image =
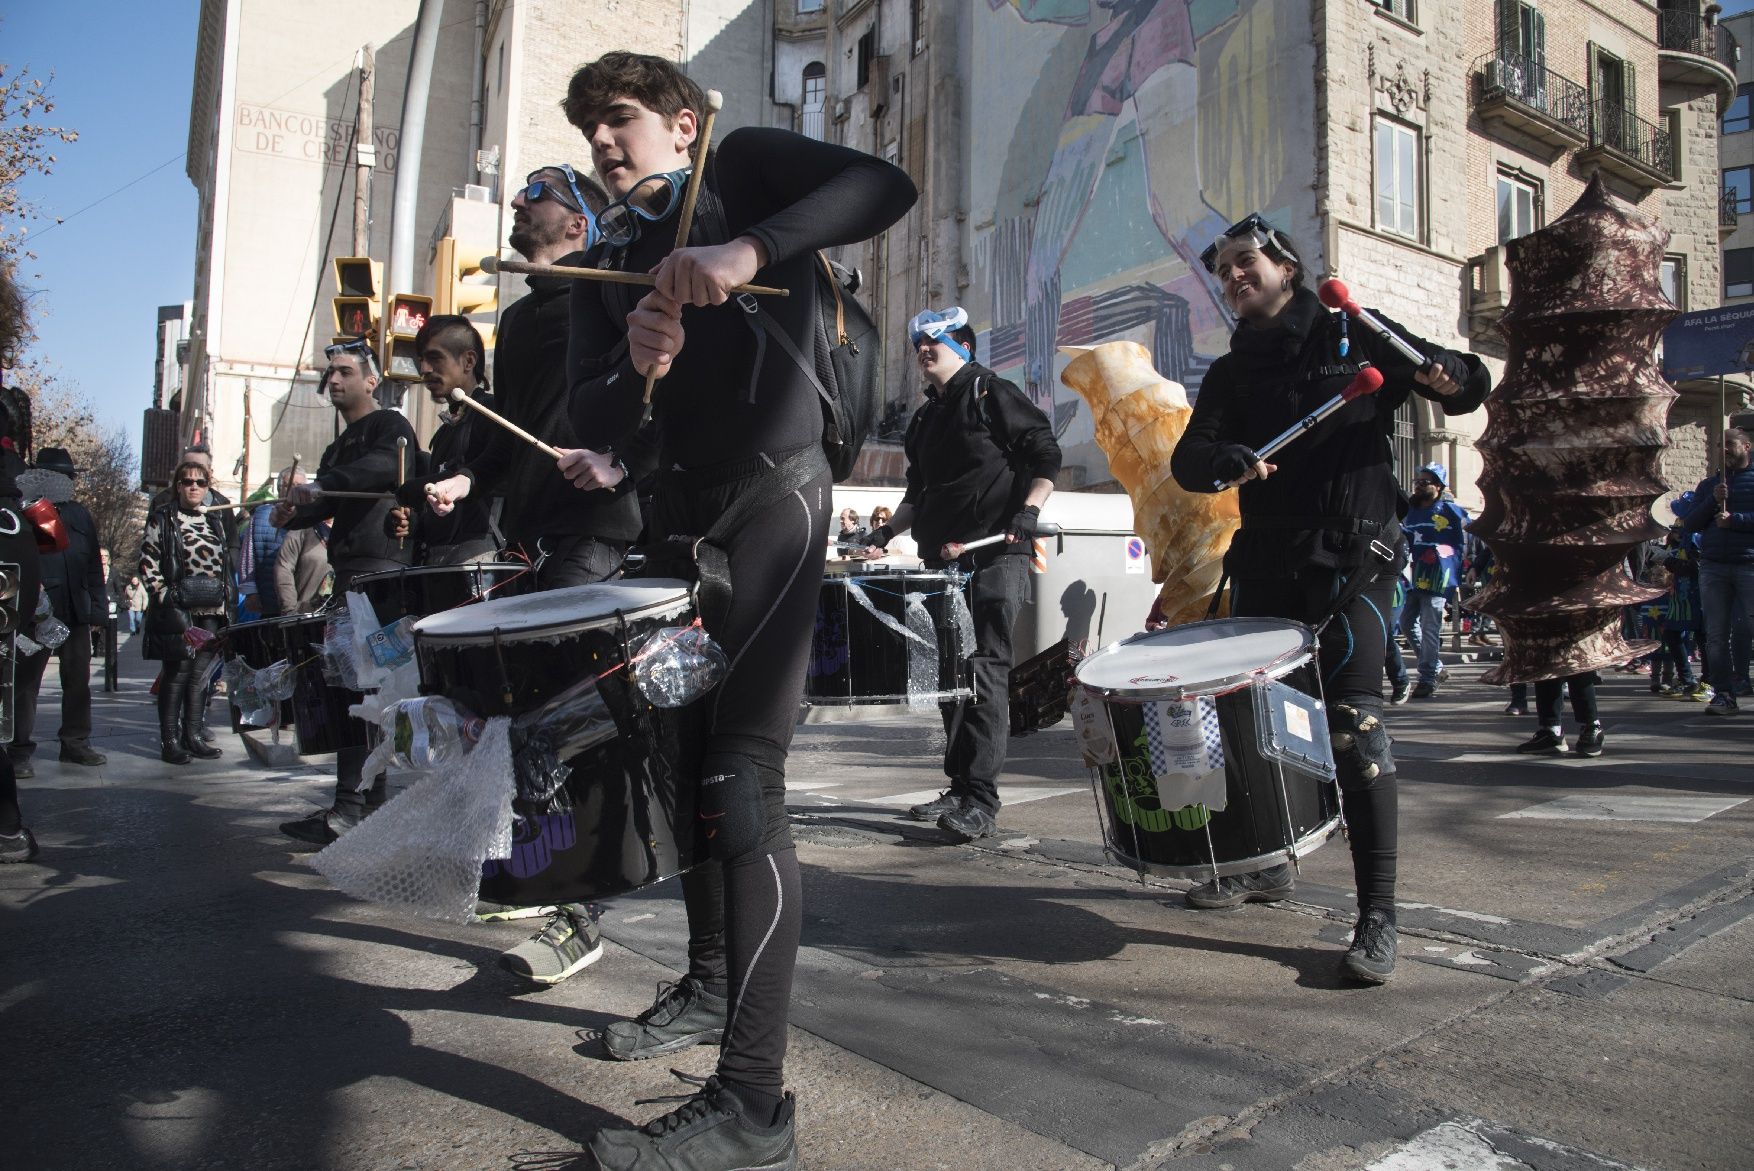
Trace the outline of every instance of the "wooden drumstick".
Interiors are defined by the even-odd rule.
[[[559,450],[543,441],[491,409],[472,399],[460,389],[453,388],[449,394],[450,402],[462,404],[480,413],[508,431],[556,460],[560,459],[562,454]]]
[[[649,287],[655,285],[656,277],[648,273],[626,272],[617,270],[542,264],[502,259],[493,256],[479,258],[482,271],[492,273],[502,272],[569,279],[592,280]],[[731,288],[728,292],[758,295],[789,296],[789,289],[753,284],[743,284]]]
[[[398,488],[405,481],[407,440],[405,436],[398,436],[397,441],[397,482]],[[404,549],[405,538],[398,536],[398,550]]]
[[[716,116],[723,103],[722,93],[709,89],[706,93],[706,115],[697,146],[694,165],[691,170],[680,215],[676,240],[673,250],[686,246],[691,227],[701,181],[703,177]],[[642,400],[646,404],[650,404],[657,377],[655,368],[647,377]]]

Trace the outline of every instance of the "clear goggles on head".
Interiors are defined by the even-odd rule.
[[[658,223],[674,213],[682,201],[691,169],[683,168],[672,172],[652,175],[640,180],[625,196],[608,205],[596,219],[600,239],[615,248],[625,248],[639,238],[642,222]]]
[[[966,326],[968,322],[967,312],[961,306],[953,306],[942,311],[925,310],[916,315],[909,323],[908,334],[910,345],[918,346],[924,339],[939,343],[954,344],[951,333]]]
[[[378,369],[376,352],[367,338],[360,337],[353,340],[331,344],[324,348],[324,357],[331,359],[342,354],[351,355],[360,359],[365,372],[369,374],[378,374]]]
[[[1239,248],[1252,247],[1276,261],[1301,264],[1285,236],[1270,224],[1258,213],[1252,213],[1224,231],[1201,253],[1200,260],[1208,273],[1216,274],[1221,256],[1228,251]]]

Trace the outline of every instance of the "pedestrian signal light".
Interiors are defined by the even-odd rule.
[[[341,257],[334,260],[336,290],[333,299],[334,335],[352,338],[376,335],[380,313],[382,265],[366,257]]]
[[[388,378],[400,381],[420,381],[415,338],[433,313],[433,298],[414,294],[396,294],[390,298],[388,311],[383,322],[383,338],[384,372]]]

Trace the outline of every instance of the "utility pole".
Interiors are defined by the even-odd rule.
[[[369,227],[372,174],[375,164],[375,147],[373,115],[375,48],[368,44],[361,48],[357,57],[359,76],[359,97],[355,139],[356,163],[352,255],[362,257],[369,256]]]
[[[242,470],[238,500],[247,499],[251,492],[250,482],[250,447],[252,436],[252,408],[253,388],[251,379],[246,377],[243,404],[243,427],[241,451]]]

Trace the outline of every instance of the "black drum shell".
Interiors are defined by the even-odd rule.
[[[362,702],[364,694],[333,685],[325,678],[321,648],[327,622],[338,615],[330,611],[288,617],[283,624],[286,656],[294,669],[294,693],[292,699],[297,744],[300,755],[316,755],[335,752],[344,747],[369,748],[371,725],[347,713],[348,706]]]
[[[1215,697],[1225,754],[1227,806],[1200,825],[1197,811],[1177,816],[1156,806],[1155,785],[1130,750],[1142,733],[1144,704],[1103,697],[1123,763],[1098,767],[1099,805],[1111,853],[1118,862],[1138,872],[1192,879],[1250,872],[1287,861],[1294,846],[1298,855],[1315,849],[1338,824],[1339,808],[1336,786],[1292,769],[1279,767],[1261,754],[1253,686],[1246,686]],[[1277,676],[1278,681],[1316,698],[1322,694],[1315,658],[1306,656],[1299,664]],[[1130,803],[1120,794],[1122,770],[1131,778],[1134,794]]]
[[[370,601],[380,625],[388,625],[405,616],[424,617],[485,599],[499,599],[531,592],[535,583],[529,565],[518,563],[483,562],[452,566],[405,567],[360,575],[349,581],[347,592],[360,592]]]
[[[883,624],[854,598],[846,585],[850,576],[836,574],[823,579],[803,697],[805,706],[838,706],[904,704],[915,700],[910,694],[910,640]],[[966,589],[941,572],[901,572],[852,575],[876,609],[906,626],[906,604],[909,595],[922,595],[937,635],[936,690],[920,698],[950,700],[973,696],[973,676],[971,660],[959,656],[951,615],[950,588]]]
[[[591,625],[559,633],[511,631],[494,643],[452,640],[417,632],[416,653],[424,693],[444,696],[482,717],[522,715],[592,675],[602,675],[598,687],[622,734],[569,760],[570,776],[555,798],[538,806],[520,796],[514,800],[513,858],[485,863],[480,898],[517,907],[576,903],[623,893],[679,875],[706,857],[696,813],[696,793],[711,696],[678,709],[656,708],[641,696],[622,664],[652,630],[692,622],[693,610],[642,616],[603,615]]]
[[[285,629],[288,619],[282,616],[257,619],[228,626],[221,632],[226,641],[228,657],[241,660],[246,666],[259,670],[287,658]],[[228,696],[233,732],[260,726],[244,722],[234,696]],[[280,704],[280,722],[283,727],[292,725],[295,718],[293,703],[289,698]]]

